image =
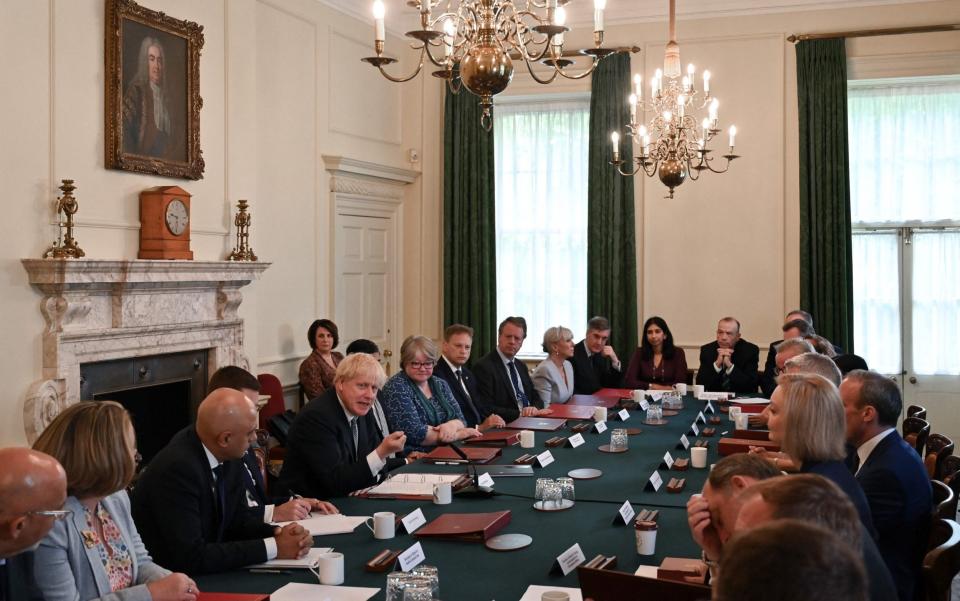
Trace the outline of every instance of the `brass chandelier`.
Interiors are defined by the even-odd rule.
[[[629,96],[630,123],[626,125],[628,135],[639,148],[639,155],[635,156],[631,165],[620,157],[620,133],[616,131],[611,134],[613,157],[611,162],[623,176],[633,176],[641,172],[650,177],[657,175],[663,184],[669,188],[668,198],[674,198],[674,190],[688,178],[696,181],[704,170],[722,174],[728,170],[730,162],[739,157],[733,153],[737,126],[731,125],[729,131],[729,151],[721,157],[727,160],[722,168],[715,167],[712,162],[710,143],[720,131],[718,116],[719,101],[710,93],[710,72],[706,70],[702,73],[703,93],[696,89],[695,67],[691,63],[682,79],[679,46],[676,41],[675,0],[669,0],[669,41],[666,46],[663,69],[657,69],[651,81],[650,102],[643,102],[643,75],[633,75],[634,93]],[[652,112],[649,128],[638,120],[638,113]],[[707,109],[707,115],[699,122],[695,113]]]
[[[412,41],[411,48],[420,51],[418,65],[410,76],[392,76],[383,68],[398,60],[384,55],[385,37],[383,0],[375,0],[373,7],[375,22],[375,55],[361,60],[378,68],[384,77],[393,82],[406,82],[419,75],[427,60],[438,68],[432,75],[446,80],[451,92],[458,93],[462,87],[479,97],[482,110],[481,123],[488,131],[492,126],[493,96],[505,90],[513,77],[513,60],[522,59],[532,78],[540,84],[549,84],[559,76],[569,79],[580,79],[590,75],[600,60],[615,50],[602,47],[606,0],[594,0],[594,47],[579,51],[592,59],[589,68],[579,73],[568,73],[565,69],[574,63],[563,50],[566,16],[564,6],[571,0],[407,0],[407,5],[418,10],[420,15],[420,29],[405,33]],[[533,70],[536,62],[552,67],[548,76],[540,76]]]

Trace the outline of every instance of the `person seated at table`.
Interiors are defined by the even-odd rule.
[[[714,583],[712,599],[718,601],[820,601],[825,599],[851,601],[867,601],[866,573],[860,557],[836,534],[825,528],[796,520],[776,520],[735,536],[725,550],[722,568]]]
[[[777,365],[781,372],[794,374],[803,373],[820,375],[838,387],[841,381],[841,373],[833,361],[827,357],[818,353],[809,351],[793,355],[796,351],[802,351],[805,347],[801,345],[790,348],[785,347],[788,343],[793,342],[788,340],[780,345],[784,349],[777,357]],[[769,405],[762,412],[749,415],[749,421],[752,426],[765,428],[767,424],[769,415]],[[793,356],[783,361],[780,354]],[[788,466],[784,464],[783,468],[789,472]],[[793,341],[807,343],[795,338]]]
[[[784,322],[782,327],[783,337],[769,344],[763,373],[760,378],[761,394],[768,399],[776,386],[776,377],[780,374],[777,370],[775,361],[779,345],[786,340],[794,338],[802,338],[814,332],[812,315],[808,312],[801,309],[793,309],[784,316]]]
[[[602,388],[621,388],[623,378],[621,362],[612,346],[608,344],[611,332],[610,322],[606,317],[596,316],[588,321],[585,338],[575,345],[573,357],[569,360],[574,369],[574,393],[590,395]]]
[[[753,394],[757,392],[758,376],[759,348],[755,345],[741,338],[741,323],[733,317],[724,317],[718,323],[715,341],[701,346],[696,382],[704,386],[706,391],[717,392],[730,392],[738,394]]]
[[[311,354],[302,362],[299,368],[299,381],[301,389],[307,400],[318,397],[325,391],[333,385],[333,380],[337,366],[344,357],[340,352],[334,351],[339,342],[339,333],[336,324],[328,319],[318,319],[313,322],[308,330],[308,341],[312,350]]]
[[[872,535],[874,531],[870,508],[863,491],[844,462],[846,455],[846,430],[844,406],[836,386],[821,376],[812,374],[783,374],[778,379],[778,387],[774,390],[769,407],[768,423],[770,440],[779,444],[782,452],[776,453],[753,447],[751,452],[769,459],[777,468],[786,458],[802,473],[814,473],[824,476],[839,486],[850,498],[857,510],[860,519]]]
[[[386,380],[386,376],[378,361],[364,352],[347,356],[338,366],[333,387],[321,396],[311,401],[298,413],[289,430],[286,455],[278,484],[279,488],[300,494],[323,497],[341,496],[376,484],[391,470],[406,464],[406,459],[391,457],[403,449],[406,439],[404,432],[394,432],[384,437],[378,429],[372,410],[378,392]]]
[[[835,345],[823,336],[816,334],[810,334],[804,337],[804,339],[811,344],[816,352],[832,359],[837,356]]]
[[[573,335],[571,330],[561,325],[547,329],[544,334],[542,346],[544,352],[548,353],[548,357],[537,366],[532,375],[534,386],[545,408],[552,403],[566,403],[572,395],[575,386],[573,366],[568,360],[573,357],[574,350]]]
[[[357,339],[348,344],[344,353],[348,356],[357,353],[362,353],[370,355],[378,361],[382,358],[380,349],[374,341],[367,339]]]
[[[459,406],[446,382],[432,374],[439,356],[438,349],[432,340],[423,336],[410,336],[401,344],[400,357],[401,371],[390,378],[379,392],[379,397],[392,430],[406,434],[405,451],[428,451],[439,444],[449,443],[480,435],[480,431],[466,426]]]
[[[702,550],[702,558],[714,574],[722,553],[723,546],[732,535],[740,505],[739,497],[742,492],[755,484],[782,475],[779,471],[767,461],[753,455],[742,453],[725,457],[718,461],[708,475],[701,494],[691,496],[686,505],[688,524],[693,538]]]
[[[858,518],[856,509],[845,493],[832,482],[817,474],[799,474],[787,477],[777,477],[757,484],[745,490],[741,497],[741,506],[734,529],[736,533],[742,532],[777,519],[794,519],[821,526],[837,534],[862,559],[866,570],[870,601],[897,601],[897,594],[893,580],[873,539]]]
[[[312,510],[323,513],[336,513],[336,508],[331,504],[311,498],[292,498],[288,495],[284,496],[268,496],[260,465],[254,451],[259,446],[255,441],[241,459],[244,468],[241,473],[244,483],[247,506],[261,513],[263,521],[267,523],[293,521],[307,518]],[[237,366],[224,366],[213,373],[208,384],[208,393],[221,388],[228,388],[242,392],[251,402],[256,403],[259,396],[260,382],[253,374]]]
[[[142,473],[132,494],[132,509],[137,526],[146,545],[161,564],[192,574],[221,572],[274,559],[292,559],[305,556],[314,541],[309,532],[296,522],[280,528],[263,523],[259,513],[247,507],[239,461],[254,439],[258,421],[257,409],[241,392],[222,387],[207,395],[198,408],[195,423],[178,432],[154,458]]]
[[[46,601],[86,601],[94,599],[172,601],[194,601],[199,594],[195,582],[183,573],[174,573],[154,563],[140,537],[131,515],[129,499],[125,490],[134,477],[138,457],[133,426],[126,410],[118,403],[110,401],[88,401],[74,404],[60,412],[34,443],[34,449],[57,458],[66,471],[68,495],[64,508],[72,513],[68,518],[57,522],[40,544],[35,554],[35,579],[37,588]]]
[[[474,330],[468,326],[460,324],[452,324],[445,329],[441,350],[441,357],[434,370],[434,375],[446,381],[460,407],[467,427],[475,427],[481,431],[502,427],[506,424],[498,414],[491,413],[477,402],[478,396],[474,374],[465,366],[470,357]]]
[[[634,353],[625,374],[624,383],[627,388],[661,390],[672,390],[675,383],[685,383],[687,379],[687,367],[684,350],[675,346],[671,331],[662,317],[654,316],[645,321],[641,345]]]
[[[543,403],[536,391],[526,365],[516,357],[527,335],[527,324],[523,317],[511,316],[506,318],[499,324],[498,331],[497,347],[481,359],[473,368],[477,385],[477,399],[484,410],[500,415],[508,424],[521,416],[529,417],[549,414],[550,410],[543,408]]]

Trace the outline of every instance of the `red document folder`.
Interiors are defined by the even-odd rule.
[[[632,397],[633,389],[603,388],[595,392],[594,395],[605,398],[626,399],[631,399]]]
[[[744,439],[738,438],[721,438],[718,442],[718,451],[721,456],[725,456],[738,453],[748,453],[750,446],[761,447],[768,451],[777,452],[781,450],[778,444],[767,440]]]
[[[582,395],[573,395],[566,405],[573,405],[595,407],[604,407],[610,409],[619,405],[619,398],[614,396]]]
[[[565,404],[551,404],[549,408],[551,412],[547,417],[552,418],[581,419],[592,419],[596,407],[579,405]]]
[[[447,538],[467,541],[482,542],[493,536],[511,522],[511,514],[509,510],[489,513],[449,513],[441,515],[419,529],[414,533],[415,537]]]
[[[509,423],[504,427],[511,429],[518,430],[551,431],[555,431],[564,427],[566,423],[566,419],[555,419],[543,417],[521,417]]]
[[[468,456],[466,461],[449,446],[438,446],[432,451],[420,459],[426,463],[447,462],[480,463],[489,463],[503,452],[498,448],[461,448],[462,452]]]
[[[481,436],[464,440],[463,444],[479,446],[511,446],[519,443],[519,433],[514,430],[488,430],[483,432]]]

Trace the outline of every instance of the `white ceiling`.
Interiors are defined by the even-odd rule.
[[[706,18],[754,14],[773,13],[865,7],[883,5],[910,4],[927,0],[847,0],[837,1],[815,0],[680,0],[676,3],[679,19],[686,17]],[[604,18],[608,24],[667,21],[668,0],[608,0]],[[384,0],[387,10],[387,27],[393,31],[399,32],[418,27],[419,22],[416,11],[406,5],[406,0]],[[316,0],[336,9],[364,20],[372,20],[371,12],[372,0]],[[593,13],[593,0],[571,0],[567,7],[568,25],[578,25],[592,23]],[[523,0],[515,0],[519,5]]]

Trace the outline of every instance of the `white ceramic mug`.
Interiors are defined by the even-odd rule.
[[[730,420],[736,423],[738,418],[742,412],[742,408],[738,406],[729,406],[728,416]]]
[[[674,385],[674,389],[681,395],[686,395],[687,393],[687,384],[685,383],[677,383]]]
[[[344,581],[344,554],[337,552],[329,552],[318,555],[318,577],[321,584],[330,585],[341,585]]]
[[[705,468],[707,463],[707,447],[691,447],[690,451],[691,453],[691,463],[693,468]]]
[[[376,512],[364,522],[377,539],[392,539],[395,535],[395,514],[392,512]]]
[[[703,394],[705,390],[703,385],[695,384],[693,386],[693,394],[695,398],[699,399],[702,394]]]
[[[593,413],[593,417],[594,421],[598,423],[607,421],[607,408],[603,407],[596,407]]]
[[[749,414],[742,413],[737,416],[735,421],[737,430],[749,430]]]
[[[640,404],[644,400],[645,394],[645,390],[639,389],[632,391],[631,396],[634,403]]]
[[[523,448],[533,448],[535,444],[535,436],[533,431],[529,430],[522,430],[520,433],[520,446]]]
[[[443,482],[434,484],[433,491],[433,503],[439,505],[451,504],[452,500],[452,487],[450,482]]]

